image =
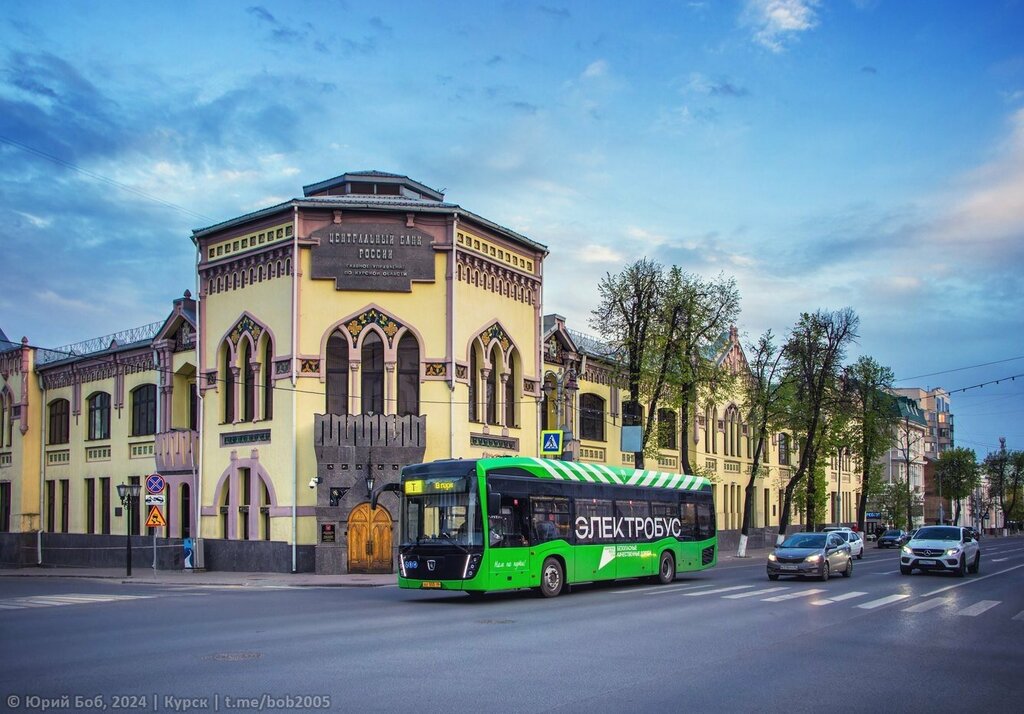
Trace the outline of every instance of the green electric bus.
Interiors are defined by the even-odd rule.
[[[460,590],[471,594],[533,587],[546,597],[555,597],[573,583],[645,577],[665,584],[673,581],[677,572],[707,569],[717,563],[717,543],[711,485],[704,477],[529,457],[508,457],[467,460],[446,460],[406,466],[401,474],[401,522],[398,583],[402,588]]]

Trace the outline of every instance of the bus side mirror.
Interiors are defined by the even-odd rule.
[[[487,502],[488,512],[489,515],[495,515],[500,512],[501,494],[497,492],[488,491],[488,498]]]

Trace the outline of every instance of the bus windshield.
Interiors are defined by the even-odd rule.
[[[483,546],[482,524],[479,503],[475,490],[469,490],[474,480],[441,478],[407,481],[404,485],[405,496],[402,507],[402,545],[439,544],[454,544],[460,546]]]

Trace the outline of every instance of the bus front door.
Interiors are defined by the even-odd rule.
[[[502,495],[500,512],[489,517],[490,573],[490,587],[494,589],[512,589],[529,587],[531,572],[531,553],[528,520],[526,516],[526,498]]]

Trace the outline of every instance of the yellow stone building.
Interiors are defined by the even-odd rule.
[[[25,343],[0,342],[0,555],[4,564],[117,564],[124,559],[124,533],[131,532],[135,564],[183,567],[183,538],[195,541],[198,566],[214,569],[336,572],[393,572],[398,500],[392,489],[403,465],[425,460],[538,454],[541,429],[568,431],[566,459],[632,466],[633,455],[620,449],[623,392],[607,346],[566,326],[564,317],[542,314],[545,246],[445,200],[443,194],[405,176],[372,171],[346,174],[307,186],[298,198],[192,232],[197,255],[196,296],[187,291],[162,322],[60,349],[42,350]],[[674,410],[659,411],[658,460],[660,470],[678,470],[682,438],[689,440],[691,462],[712,477],[723,547],[741,524],[741,500],[753,454],[740,403],[726,399],[693,415],[690,434],[680,434]],[[778,525],[783,479],[796,464],[785,434],[773,435],[765,476],[757,482],[753,524],[759,533]],[[115,487],[122,483],[143,483],[155,472],[167,483],[157,507],[166,525],[147,529],[150,503],[122,509]],[[738,371],[747,367],[735,328],[723,337],[717,358]],[[854,492],[846,489],[834,520],[850,521]],[[378,508],[370,509],[371,491],[380,495]]]

